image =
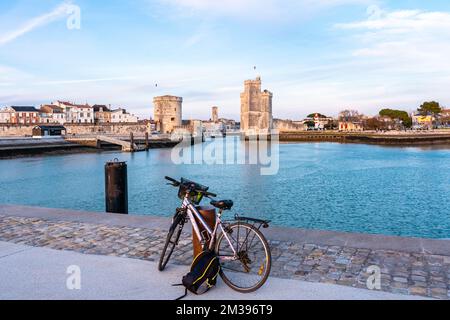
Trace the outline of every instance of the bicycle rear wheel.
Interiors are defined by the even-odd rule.
[[[182,230],[184,226],[184,219],[183,215],[178,213],[174,218],[171,226],[168,233],[165,244],[161,253],[158,268],[159,271],[163,271],[165,268],[175,248],[178,243]]]
[[[250,293],[260,288],[266,281],[269,276],[271,268],[271,254],[269,246],[263,234],[251,224],[240,222],[236,222],[226,227],[225,232],[220,234],[219,238],[216,245],[216,251],[220,262],[221,268],[220,274],[225,283],[234,290],[244,293]]]

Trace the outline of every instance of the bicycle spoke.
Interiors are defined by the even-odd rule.
[[[230,258],[233,254],[230,248],[238,248],[236,260],[225,259],[219,260],[223,271],[222,276],[227,284],[238,291],[247,292],[255,290],[265,282],[270,271],[270,252],[267,243],[263,240],[262,235],[258,234],[259,231],[252,226],[240,223],[236,223],[230,227],[228,235],[231,243],[222,236],[219,241],[218,246],[218,255]]]
[[[239,227],[237,232],[238,236],[238,239],[234,238],[231,233],[227,233],[227,234],[230,238],[230,240],[234,240],[235,243],[236,241],[236,252],[238,252],[240,247],[242,248],[246,242],[247,239],[250,232],[250,231],[247,230],[246,235],[246,239],[245,239],[241,242],[242,241],[238,241],[239,237],[239,229],[240,229]],[[251,242],[250,242],[251,244],[256,236],[256,234],[254,234]],[[246,248],[246,252],[247,251],[253,247],[248,248],[248,245]]]
[[[250,248],[252,248],[252,244],[256,236],[256,234],[254,234],[252,240],[250,242],[250,246],[249,244]]]

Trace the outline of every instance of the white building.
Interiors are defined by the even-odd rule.
[[[71,123],[79,123],[94,124],[94,111],[93,107],[87,104],[83,105],[76,104],[69,102],[57,101],[52,104],[62,108],[64,111],[66,118],[66,122]]]
[[[127,112],[125,109],[120,108],[115,110],[111,110],[111,122],[114,123],[137,123],[138,121],[138,117]]]
[[[0,123],[11,123],[11,120],[13,111],[8,108],[4,107],[6,108],[0,108]]]
[[[321,114],[316,113],[312,119],[310,120],[314,121],[316,131],[317,130],[324,130],[326,126],[332,122],[333,120],[333,118],[320,115]]]
[[[39,117],[40,115],[40,123],[47,124],[45,123],[59,124],[63,125],[66,121],[66,115],[63,109],[64,108],[59,107],[55,105],[41,105],[40,112]]]
[[[234,131],[239,129],[239,127],[236,122],[235,120],[231,119],[220,118],[218,121],[222,123],[224,126],[226,131]]]
[[[223,134],[226,130],[225,124],[221,122],[205,121],[202,123],[203,127],[203,131],[206,137],[214,136],[222,136]]]

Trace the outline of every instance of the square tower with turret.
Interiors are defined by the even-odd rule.
[[[245,89],[243,93],[241,93],[241,131],[245,134],[249,134],[270,133],[272,126],[272,98],[273,96],[271,92],[267,90],[261,91],[261,78],[257,76],[256,80],[248,80],[244,82]]]
[[[213,106],[212,109],[212,119],[211,117],[212,122],[213,122],[217,123],[219,119],[218,111],[218,107],[217,106]]]

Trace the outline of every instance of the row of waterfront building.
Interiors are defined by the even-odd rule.
[[[286,128],[303,129],[303,125],[287,120],[274,120],[272,116],[272,93],[267,90],[261,90],[261,78],[259,77],[254,80],[247,80],[244,84],[244,91],[241,95],[241,113],[240,122],[231,119],[219,118],[218,106],[212,107],[211,119],[205,121],[196,119],[183,120],[182,111],[183,98],[170,95],[161,96],[153,98],[154,110],[154,119],[145,120],[150,126],[151,130],[165,134],[172,133],[197,132],[201,131],[207,134],[214,135],[221,132],[239,130],[246,132],[265,133],[273,129],[281,129]],[[29,125],[38,124],[56,124],[63,125],[67,123],[74,124],[97,124],[120,123],[138,123],[140,119],[121,108],[113,109],[105,105],[76,104],[71,102],[57,101],[50,104],[41,105],[39,109],[33,106],[10,106],[0,109],[0,123]]]
[[[89,125],[123,124],[124,126],[138,124],[146,126],[151,133],[198,133],[202,132],[208,135],[217,135],[229,131],[233,131],[239,129],[239,123],[231,119],[219,118],[219,107],[212,107],[211,119],[205,121],[196,119],[186,120],[182,120],[182,98],[168,95],[154,98],[154,118],[140,120],[139,118],[122,108],[111,109],[111,106],[102,105],[76,104],[71,102],[61,101],[56,101],[49,104],[44,104],[37,108],[33,106],[9,106],[0,108],[0,124],[6,124],[12,126],[38,127],[44,125],[46,129],[50,126],[59,127],[69,124],[78,125],[88,125],[85,130],[87,134],[93,130]],[[103,132],[100,128],[94,131]],[[82,127],[80,127],[79,132],[83,132]],[[3,131],[7,130],[3,127]]]
[[[211,118],[207,121],[194,119],[183,120],[182,104],[184,98],[170,95],[154,97],[153,101],[154,109],[154,119],[139,121],[138,117],[121,108],[112,109],[111,106],[101,105],[77,104],[69,102],[57,101],[50,104],[41,105],[39,109],[32,106],[11,106],[0,109],[0,123],[17,124],[85,124],[132,123],[145,122],[151,131],[167,134],[174,133],[184,134],[185,132],[196,133],[202,132],[208,135],[214,135],[222,132],[239,130],[245,133],[268,133],[274,129],[281,131],[328,130],[351,131],[376,130],[398,130],[412,127],[417,129],[437,127],[437,124],[450,127],[450,109],[442,109],[441,114],[427,115],[414,113],[410,116],[406,114],[409,123],[406,127],[403,119],[380,115],[373,117],[364,116],[353,110],[343,110],[337,118],[328,117],[318,113],[311,114],[306,118],[298,121],[273,118],[272,109],[272,92],[261,89],[261,78],[244,81],[244,90],[241,94],[240,123],[232,119],[219,118],[219,110],[217,106],[212,107]]]
[[[8,106],[0,109],[0,123],[15,124],[63,124],[67,123],[80,124],[124,123],[137,123],[139,118],[129,113],[125,109],[121,108],[111,109],[111,106],[101,105],[78,104],[62,101],[57,101],[50,104],[41,105],[39,109],[33,106]]]

